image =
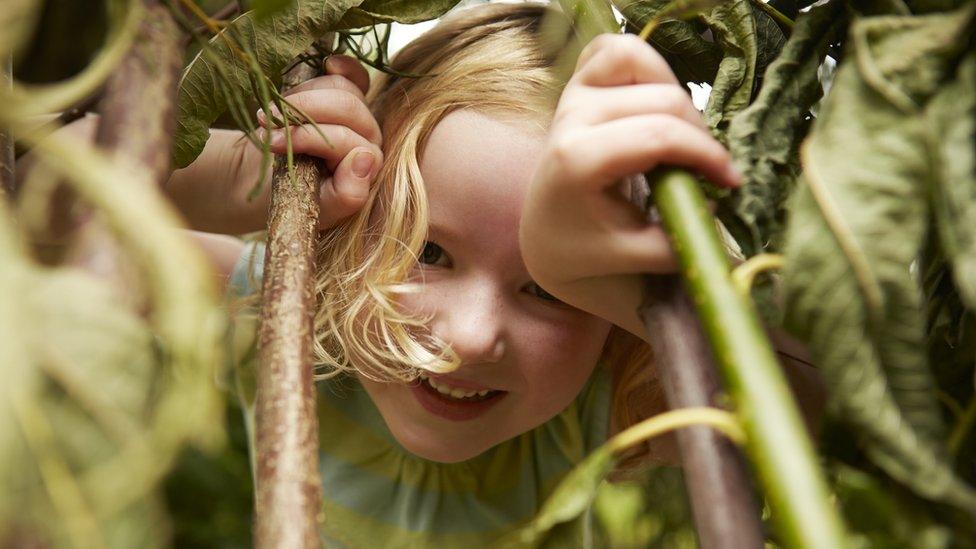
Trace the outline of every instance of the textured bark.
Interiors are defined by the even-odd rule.
[[[170,175],[171,138],[175,130],[175,103],[177,83],[182,67],[182,54],[179,43],[180,32],[167,9],[155,0],[145,0],[147,14],[141,24],[140,35],[106,86],[100,105],[101,118],[96,141],[110,150],[115,155],[136,163],[151,173],[153,181],[162,186]]]
[[[313,290],[315,267],[314,245],[319,212],[318,201],[321,161],[299,154],[294,163],[295,179],[290,179],[285,157],[277,157],[272,179],[267,248],[264,269],[262,309],[259,336],[260,367],[257,373],[256,416],[257,479],[255,545],[259,548],[310,548],[319,546],[318,520],[322,499],[318,462],[319,442],[312,366],[313,318],[316,301]],[[315,74],[306,64],[300,64],[287,76],[286,85],[306,80]]]
[[[175,107],[178,80],[182,67],[182,51],[179,43],[181,34],[168,9],[156,0],[143,0],[148,12],[141,24],[138,37],[103,90],[99,104],[100,118],[95,142],[116,158],[135,164],[161,189],[171,173],[170,162],[172,139],[175,129]],[[131,267],[124,262],[115,240],[104,226],[93,221],[87,212],[78,216],[72,224],[61,229],[71,232],[74,245],[65,261],[110,279],[122,295],[135,299],[136,276],[130,273]],[[53,207],[58,214],[68,220],[75,196],[64,188]]]
[[[756,502],[742,455],[734,444],[715,430],[705,427],[687,427],[677,432],[686,486],[692,506],[700,546],[706,549],[717,548],[751,549],[763,546],[764,539]],[[654,355],[654,364],[662,381],[669,407],[674,408],[713,406],[721,387],[711,353],[692,305],[678,275],[655,275],[646,277],[644,300],[639,313],[645,324]],[[635,175],[630,180],[632,200],[642,208],[646,207],[648,188],[644,175]],[[654,214],[648,213],[649,221],[655,221]]]

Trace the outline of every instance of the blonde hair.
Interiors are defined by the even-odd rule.
[[[539,38],[543,17],[553,11],[541,4],[490,4],[459,11],[401,50],[392,62],[392,69],[421,77],[380,76],[366,99],[383,130],[384,162],[363,211],[327,233],[318,246],[316,289],[320,303],[315,319],[316,343],[314,351],[324,377],[354,371],[375,380],[414,380],[418,368],[445,373],[461,365],[454,351],[424,328],[429,319],[412,317],[396,308],[397,296],[419,289],[407,281],[427,238],[428,207],[419,162],[433,128],[450,112],[466,108],[497,116],[516,116],[548,129],[560,86],[554,68],[558,51],[546,51]],[[647,403],[636,402],[653,386],[649,348],[640,339],[615,327],[605,345],[603,359],[615,373],[614,420],[618,429],[642,418]]]

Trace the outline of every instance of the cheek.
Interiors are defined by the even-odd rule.
[[[554,415],[569,405],[582,389],[600,358],[610,327],[609,323],[595,317],[582,316],[572,322],[548,325],[539,324],[524,333],[520,364],[522,364],[521,374],[526,384],[527,404],[541,414]]]

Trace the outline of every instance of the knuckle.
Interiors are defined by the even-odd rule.
[[[689,112],[689,107],[693,110],[695,110],[687,94],[677,86],[673,86],[669,85],[661,89],[661,99],[668,113],[676,115],[683,115]]]
[[[650,115],[641,119],[641,129],[640,133],[646,136],[646,140],[647,145],[651,150],[660,152],[661,151],[669,150],[674,146],[677,127],[677,123],[672,116],[656,115]]]
[[[572,162],[575,156],[575,152],[577,151],[576,138],[571,132],[563,132],[554,138],[551,144],[550,151],[555,161],[562,165],[566,165]]]
[[[329,99],[333,107],[340,110],[348,112],[355,112],[363,103],[359,98],[347,90],[339,88],[331,90]]]
[[[361,94],[361,92],[358,87],[345,76],[336,74],[332,74],[324,77],[326,80],[322,83],[329,88],[343,90],[352,94],[359,98]]]

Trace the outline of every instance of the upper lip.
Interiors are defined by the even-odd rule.
[[[436,382],[445,384],[455,388],[469,391],[500,390],[495,388],[472,381],[466,380],[444,375],[435,375],[428,373],[424,373],[423,376],[434,379]]]

